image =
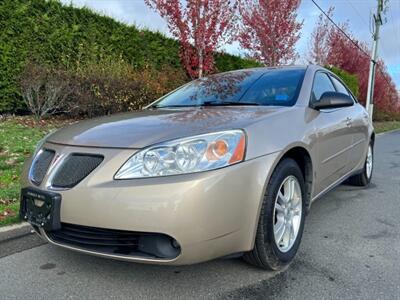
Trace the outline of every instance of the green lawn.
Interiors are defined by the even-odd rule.
[[[395,130],[396,129],[400,129],[400,121],[387,121],[383,122],[375,122],[374,125],[376,133],[381,133],[387,131]]]
[[[49,132],[70,122],[71,121],[53,119],[50,121],[35,122],[31,117],[15,117],[0,121],[0,212],[0,226],[19,222],[18,212],[19,208],[19,189],[20,191],[19,176],[24,160],[33,152],[38,141]],[[400,121],[392,121],[388,122],[376,122],[375,127],[377,133],[400,128]]]
[[[19,208],[19,189],[20,191],[19,176],[25,159],[33,152],[38,141],[49,132],[60,126],[66,122],[54,121],[50,121],[35,122],[32,118],[24,117],[16,117],[0,121],[0,211],[0,226],[8,224],[19,222],[18,212]]]

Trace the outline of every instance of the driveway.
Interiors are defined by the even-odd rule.
[[[400,138],[400,131],[377,136],[375,152],[375,168],[372,183],[368,190],[342,185],[315,202],[306,220],[306,225],[300,250],[294,262],[287,270],[280,273],[265,272],[247,265],[239,259],[222,259],[192,266],[174,267],[145,265],[114,261],[79,254],[44,244],[35,235],[27,235],[17,239],[9,239],[0,243],[0,299],[40,299],[47,298],[62,299],[66,298],[79,299],[178,299],[201,298],[236,299],[272,298],[277,299],[337,299],[400,299],[400,293]]]

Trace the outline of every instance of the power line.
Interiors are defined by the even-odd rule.
[[[371,60],[372,60],[369,53],[368,53],[358,45],[358,43],[353,40],[339,25],[337,25],[331,17],[314,1],[316,0],[311,0],[314,5],[323,13],[326,17],[342,34],[355,46],[364,54]],[[387,83],[390,87],[391,84],[386,77],[384,72],[382,70],[380,65],[379,64],[375,64],[378,66],[378,70],[380,71],[383,76],[382,77]]]
[[[353,44],[361,51],[366,55],[369,57],[370,55],[355,42],[340,26],[336,24],[328,14],[314,1],[316,0],[311,0],[316,7],[324,14],[327,18],[342,34]]]
[[[363,22],[367,27],[371,27],[370,26],[364,18],[354,6],[350,0],[347,0],[347,1],[350,5],[352,8],[357,14]]]

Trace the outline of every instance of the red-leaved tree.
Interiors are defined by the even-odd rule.
[[[370,50],[366,43],[358,41],[349,30],[347,23],[340,25],[341,31],[330,23],[323,20],[323,16],[321,16],[311,37],[311,41],[310,57],[317,63],[323,65],[332,65],[348,72],[348,73],[357,75],[359,83],[359,98],[363,104],[366,102],[368,83],[370,58],[369,54]],[[378,59],[375,77],[374,92],[374,101],[377,107],[382,110],[391,112],[395,111],[400,112],[400,99],[394,83],[382,59]],[[345,31],[348,37],[345,36],[341,30]],[[324,34],[316,34],[321,32]],[[332,7],[329,12],[332,12]]]
[[[180,54],[181,60],[188,74],[192,78],[198,78],[212,71],[214,66],[214,54],[225,42],[229,41],[232,35],[236,6],[235,2],[227,0],[189,0],[185,1],[177,0],[145,0],[146,4],[158,12],[167,21],[168,27],[172,35],[180,41]]]
[[[312,33],[311,32],[310,43],[309,48],[310,48],[309,52],[310,60],[315,63],[321,65],[325,63],[327,58],[328,40],[332,27],[330,22],[328,18],[327,18],[322,14],[320,14],[316,25]],[[327,12],[328,16],[332,17],[334,9],[334,7],[330,7]]]
[[[299,32],[304,22],[297,22],[297,10],[300,4],[300,0],[288,0],[284,1],[278,0],[240,0],[239,10],[242,18],[242,23],[239,27],[238,39],[241,47],[248,50],[250,56],[262,62],[267,66],[274,66],[294,61],[297,56],[295,49],[295,45],[301,36]]]

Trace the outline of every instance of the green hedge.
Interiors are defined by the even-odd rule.
[[[166,65],[173,68],[181,68],[178,51],[179,47],[178,42],[165,36],[161,33],[147,30],[140,30],[134,26],[128,26],[109,17],[99,15],[86,8],[75,8],[71,6],[66,6],[54,0],[0,0],[0,112],[14,112],[25,107],[20,96],[17,82],[21,72],[28,61],[37,61],[51,66],[64,67],[68,69],[79,68],[80,63],[88,60],[92,61],[100,57],[121,57],[135,68],[152,67],[159,69]],[[216,70],[221,71],[249,67],[258,65],[257,63],[234,56],[225,54],[217,54],[216,59]]]

